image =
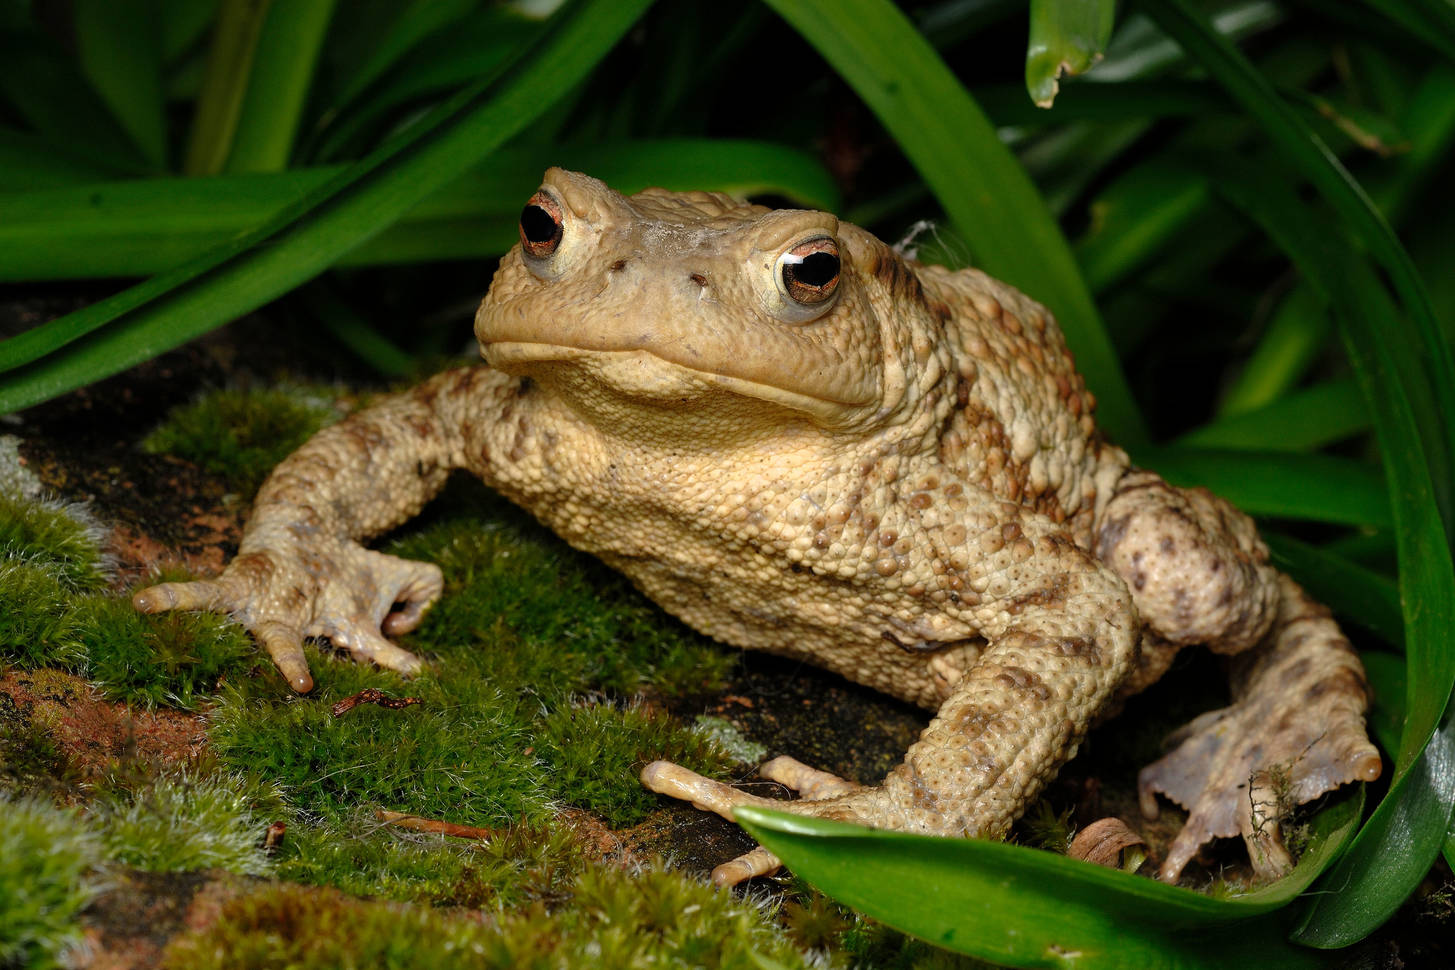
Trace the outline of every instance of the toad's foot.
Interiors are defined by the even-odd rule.
[[[1324,609],[1287,578],[1281,576],[1279,615],[1272,631],[1262,644],[1235,659],[1234,704],[1198,717],[1168,740],[1177,747],[1139,774],[1139,794],[1144,815],[1156,818],[1158,791],[1189,810],[1188,820],[1170,848],[1158,876],[1173,883],[1198,849],[1213,838],[1243,835],[1257,873],[1270,878],[1284,874],[1292,863],[1278,836],[1278,818],[1344,783],[1377,779],[1382,760],[1363,730],[1368,688],[1357,655]]]
[[[137,592],[132,603],[141,612],[152,613],[173,610],[207,610],[230,613],[259,640],[293,689],[303,694],[314,686],[302,648],[303,637],[324,637],[353,656],[405,674],[417,673],[421,665],[419,658],[389,641],[384,634],[399,634],[414,628],[443,589],[442,574],[436,565],[400,559],[350,542],[316,539],[310,551],[294,551],[283,545],[242,551],[217,579],[156,585]],[[328,545],[326,553],[316,547]]]
[[[732,810],[739,805],[759,805],[780,810],[792,810],[789,806],[850,794],[860,790],[861,786],[829,773],[812,768],[788,756],[781,756],[759,766],[759,772],[762,777],[779,783],[798,793],[803,802],[793,803],[752,795],[667,761],[656,761],[646,765],[641,774],[642,783],[652,791],[690,802],[698,809],[712,811],[730,821],[736,821]],[[717,886],[731,886],[748,879],[777,872],[782,863],[777,856],[759,846],[731,861],[715,867],[710,877]]]

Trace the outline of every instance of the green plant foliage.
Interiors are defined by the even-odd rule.
[[[254,776],[184,773],[162,776],[132,791],[114,790],[104,792],[91,806],[91,819],[112,861],[144,870],[168,872],[219,868],[245,875],[263,875],[271,865],[262,847],[263,835],[271,820],[260,811],[278,806],[282,794]]]
[[[42,801],[26,799],[12,801],[0,793],[0,966],[33,968],[39,970],[71,965],[65,958],[81,941],[80,911],[95,892],[90,873],[99,857],[98,843],[72,810],[60,810]]]
[[[274,466],[325,425],[341,417],[331,396],[313,388],[286,387],[225,389],[206,393],[190,404],[177,407],[141,443],[148,452],[172,454],[197,464],[209,473],[219,476],[236,492],[250,496]]]

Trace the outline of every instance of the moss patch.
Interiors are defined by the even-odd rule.
[[[334,404],[334,395],[320,389],[292,386],[260,389],[246,388],[217,390],[202,395],[192,403],[173,409],[162,423],[142,441],[142,448],[153,453],[167,453],[186,459],[225,480],[230,488],[241,494],[251,495],[275,465],[322,427],[341,416]]]
[[[87,876],[99,854],[96,840],[72,811],[58,809],[37,800],[9,801],[0,794],[0,967],[48,968],[62,966],[65,953],[81,941],[78,913],[93,893]]]
[[[111,860],[147,871],[183,871],[218,868],[245,875],[262,875],[271,868],[261,845],[271,816],[281,810],[281,792],[253,776],[183,772],[162,776],[130,790],[114,788],[104,792],[91,806],[91,819],[101,836]]]
[[[627,872],[591,865],[576,878],[569,903],[553,909],[540,904],[516,913],[497,912],[487,924],[461,914],[361,901],[284,885],[224,903],[219,920],[207,929],[175,941],[165,953],[163,966],[176,968],[206,965],[223,970],[365,966],[402,970],[448,966],[454,968],[569,967],[573,966],[762,968],[765,959],[786,967],[806,967],[805,957],[772,922],[772,910],[678,875],[658,870]]]

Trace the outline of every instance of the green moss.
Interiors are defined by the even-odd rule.
[[[659,801],[658,796],[644,788],[637,780],[641,767],[650,760],[667,759],[702,772],[712,772],[723,764],[723,754],[710,738],[696,732],[684,731],[676,721],[638,707],[619,708],[604,704],[579,706],[571,705],[558,709],[543,720],[535,752],[547,765],[549,782],[561,799],[598,813],[614,828],[640,822]]]
[[[603,966],[615,968],[712,967],[761,969],[765,959],[787,967],[805,967],[806,961],[773,924],[770,910],[676,874],[660,871],[625,872],[590,866],[576,879],[571,900],[555,909],[536,904],[520,913],[497,913],[490,923],[436,911],[356,900],[293,886],[279,886],[225,903],[219,920],[204,931],[175,940],[164,954],[163,966],[176,968],[206,965],[222,970],[304,970],[362,966],[401,970],[447,966],[467,970],[490,968]]]
[[[138,614],[128,598],[95,595],[77,600],[72,606],[85,659],[85,670],[108,698],[151,708],[164,705],[189,710],[212,698],[220,681],[229,676],[241,677],[245,672],[265,661],[243,628],[221,614],[194,612],[171,612],[148,615]],[[183,578],[167,574],[147,583]]]
[[[262,848],[264,833],[281,805],[281,792],[252,776],[186,772],[159,778],[135,791],[111,790],[103,792],[91,806],[92,819],[112,860],[149,871],[180,871],[219,868],[242,874],[259,875],[269,871],[270,863]]]
[[[57,809],[47,803],[26,799],[10,801],[0,794],[0,966],[32,968],[38,970],[65,965],[65,954],[82,940],[77,915],[93,893],[89,875],[98,853],[95,839],[72,811]]]
[[[0,659],[27,669],[46,665],[72,669],[82,664],[84,655],[79,619],[74,608],[77,596],[49,563],[22,559],[0,559],[0,602],[5,605],[0,611]]]
[[[67,590],[92,590],[102,587],[105,578],[100,548],[101,530],[80,507],[51,501],[27,499],[14,494],[0,493],[0,562],[15,561],[43,564]]]
[[[195,463],[207,471],[224,479],[232,490],[251,496],[274,466],[318,430],[339,416],[331,395],[316,389],[284,386],[264,389],[228,389],[209,392],[191,403],[171,410],[166,419],[143,440],[142,447],[149,452],[171,454]]]
[[[567,895],[584,861],[581,850],[571,832],[563,826],[545,828],[516,825],[504,827],[483,841],[416,832],[382,823],[359,812],[336,823],[304,822],[290,828],[276,862],[276,875],[287,880],[335,887],[354,894],[454,906],[514,906],[537,901],[556,901]]]

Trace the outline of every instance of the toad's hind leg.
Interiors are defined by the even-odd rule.
[[[1289,859],[1277,839],[1277,817],[1344,783],[1377,778],[1381,762],[1363,727],[1368,692],[1358,657],[1326,610],[1267,563],[1267,551],[1249,518],[1206,490],[1177,490],[1149,472],[1132,472],[1121,481],[1098,526],[1098,556],[1126,579],[1144,623],[1144,675],[1135,673],[1123,690],[1138,690],[1150,683],[1178,647],[1201,642],[1219,653],[1233,654],[1232,705],[1200,716],[1169,739],[1174,750],[1141,772],[1138,789],[1144,814],[1155,818],[1159,791],[1189,810],[1189,818],[1170,848],[1159,875],[1173,882],[1200,846],[1216,837],[1244,836],[1255,868],[1264,876],[1280,875]]]
[[[1272,632],[1260,645],[1234,659],[1232,706],[1200,716],[1169,739],[1176,747],[1139,774],[1139,793],[1143,810],[1150,818],[1157,815],[1155,793],[1161,792],[1190,810],[1187,823],[1174,841],[1158,875],[1172,882],[1201,845],[1215,837],[1244,836],[1255,868],[1266,877],[1281,875],[1289,863],[1275,832],[1279,815],[1345,783],[1376,780],[1381,771],[1381,757],[1366,736],[1363,720],[1369,696],[1362,666],[1351,644],[1343,636],[1325,608],[1311,600],[1291,579],[1279,576],[1280,610]]]

